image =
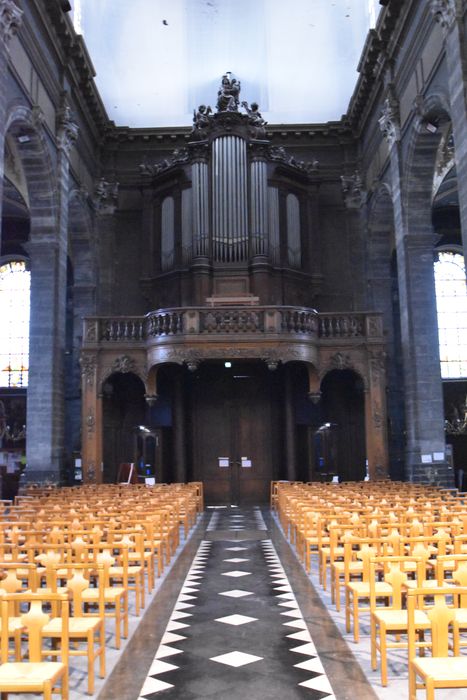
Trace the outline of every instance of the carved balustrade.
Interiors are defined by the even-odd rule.
[[[288,337],[301,336],[311,341],[346,341],[382,338],[382,323],[380,314],[370,313],[328,313],[320,314],[313,309],[303,307],[281,306],[239,306],[205,307],[186,307],[153,311],[142,317],[105,317],[85,319],[84,346],[89,345],[113,343],[129,343],[144,346],[148,340],[154,342],[173,336],[184,337],[222,335],[229,335],[282,336],[284,340]]]

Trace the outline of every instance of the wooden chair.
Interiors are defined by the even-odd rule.
[[[1,700],[8,700],[8,693],[39,693],[43,695],[44,700],[52,700],[52,693],[60,693],[63,700],[69,699],[68,675],[68,654],[69,648],[68,625],[69,614],[68,599],[66,595],[27,592],[23,593],[4,594],[0,597],[2,620],[0,680]],[[29,611],[21,616],[23,631],[28,640],[28,661],[9,661],[9,635],[4,631],[8,629],[9,603],[29,603]],[[43,661],[44,656],[51,652],[43,649],[43,629],[50,619],[50,613],[46,612],[45,606],[59,604],[62,622],[62,632],[60,638],[60,661]]]
[[[409,700],[416,700],[417,687],[425,688],[427,700],[434,700],[434,692],[436,688],[467,688],[467,661],[465,656],[456,655],[449,655],[449,630],[453,623],[455,612],[451,602],[453,597],[467,597],[467,587],[454,587],[438,588],[434,587],[409,590],[407,596],[408,638],[409,677]],[[431,632],[432,657],[417,657],[417,632],[418,628],[417,617],[418,610],[416,606],[420,604],[420,599],[434,599],[434,604],[426,612]],[[417,677],[421,678],[421,685],[417,684]]]
[[[103,567],[104,593],[104,599],[106,610],[110,607],[110,611],[105,612],[105,618],[112,617],[115,621],[115,646],[118,650],[121,645],[121,636],[128,637],[128,589],[126,585],[112,585],[111,577],[109,572],[111,567],[115,564],[115,559],[107,548],[99,552],[96,547],[95,555],[93,557],[94,565]],[[98,607],[101,593],[98,588],[87,588],[81,593],[83,602]],[[102,544],[98,546],[102,549]]]
[[[373,671],[377,669],[377,655],[379,650],[381,661],[381,682],[383,686],[387,686],[387,649],[407,648],[407,642],[401,640],[401,635],[407,635],[407,610],[403,608],[403,594],[407,591],[406,584],[408,577],[405,567],[408,557],[376,557],[370,561],[370,606],[371,628],[371,663]],[[377,606],[376,583],[376,570],[382,566],[385,568],[384,581],[391,585],[392,591],[388,606],[383,607]],[[423,610],[416,610],[415,615],[415,623],[420,636],[420,645],[424,644],[422,639],[423,631],[429,628],[429,621]],[[413,558],[419,567],[416,573],[416,579],[419,583],[423,578],[423,561],[419,558]],[[395,641],[388,641],[388,634],[396,637]]]
[[[104,586],[104,571],[101,566],[91,570],[89,564],[76,563],[69,565],[58,564],[56,568],[57,575],[64,579],[65,588],[70,593],[72,604],[69,620],[69,638],[71,642],[77,642],[76,647],[70,646],[69,656],[86,656],[88,672],[88,693],[93,695],[95,682],[94,664],[96,659],[99,659],[99,674],[101,678],[105,678],[105,609]],[[83,592],[91,587],[90,578],[94,579],[99,594],[96,613],[87,613],[83,599]],[[43,627],[43,636],[55,639],[60,638],[62,634],[62,617],[54,617]],[[78,647],[79,642],[84,643],[86,648],[82,649]]]

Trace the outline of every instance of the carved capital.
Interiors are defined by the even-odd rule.
[[[23,11],[11,0],[0,0],[0,45],[3,44],[6,48],[9,42],[16,34],[21,26]]]
[[[458,5],[456,0],[431,0],[430,8],[436,22],[438,22],[445,31],[448,31],[452,25],[453,25],[457,15]]]
[[[119,183],[106,181],[103,177],[95,184],[94,199],[94,204],[99,214],[108,215],[114,214],[117,206]]]
[[[57,140],[59,149],[63,151],[68,156],[78,137],[79,127],[72,119],[71,110],[67,102],[66,97],[64,97],[62,101],[62,105],[57,114]]]
[[[95,374],[96,369],[97,365],[97,359],[95,355],[83,355],[80,359],[81,372],[83,379],[86,384],[90,388],[94,386]]]
[[[395,142],[400,140],[401,136],[400,129],[400,125],[399,102],[395,96],[392,88],[391,88],[386,99],[385,100],[379,121],[380,129],[391,147]]]
[[[349,176],[345,175],[341,176],[342,191],[346,208],[357,209],[361,207],[365,200],[365,194],[361,177],[358,169],[354,174]]]

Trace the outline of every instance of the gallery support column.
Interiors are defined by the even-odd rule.
[[[293,387],[292,368],[288,363],[285,367],[285,445],[286,469],[287,479],[294,482],[297,478],[296,443],[296,436],[295,419],[294,402]]]
[[[56,139],[58,152],[56,181],[57,185],[57,214],[55,218],[55,230],[36,232],[36,216],[32,216],[31,237],[28,247],[31,261],[30,361],[29,380],[27,399],[27,480],[37,482],[50,481],[59,482],[61,470],[64,464],[64,437],[65,433],[64,406],[64,366],[65,348],[68,230],[69,156],[78,134],[78,127],[71,119],[64,94],[61,109],[57,115],[57,132]]]
[[[186,433],[185,416],[184,393],[183,371],[181,367],[176,373],[173,387],[174,391],[173,404],[174,449],[175,469],[175,479],[177,483],[185,483],[187,479],[186,470]]]
[[[407,216],[403,199],[401,149],[398,104],[390,88],[379,123],[382,131],[389,143],[392,193],[394,210],[394,226],[396,246],[400,308],[401,340],[403,363],[406,427],[405,467],[407,480],[434,483],[444,486],[453,486],[453,473],[445,458],[444,417],[437,326],[433,260],[434,235],[429,225],[429,202],[421,197],[411,217]],[[412,188],[413,193],[418,193],[416,181]],[[408,177],[408,188],[413,184]]]
[[[23,12],[18,7],[12,0],[0,0],[0,223],[2,219],[3,187],[4,172],[5,134],[6,114],[6,102],[9,58],[8,45],[13,36],[16,34],[21,25]],[[0,224],[0,251],[1,249],[1,226]]]

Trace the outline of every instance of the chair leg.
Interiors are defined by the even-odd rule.
[[[106,621],[102,620],[99,630],[99,645],[100,649],[99,656],[99,670],[100,678],[105,678],[106,671],[105,660],[105,622]]]

